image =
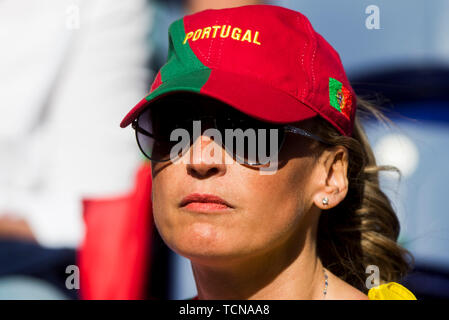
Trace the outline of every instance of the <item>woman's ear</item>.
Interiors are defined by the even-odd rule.
[[[335,147],[324,152],[322,156],[325,158],[319,162],[321,167],[320,173],[321,175],[320,179],[321,183],[313,199],[315,205],[322,210],[330,209],[336,206],[345,198],[348,191],[348,180],[347,176],[348,164],[348,152],[346,148],[342,146],[335,146]]]

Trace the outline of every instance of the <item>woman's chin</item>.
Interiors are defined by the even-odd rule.
[[[249,254],[244,248],[240,248],[241,244],[227,241],[225,242],[217,240],[213,242],[208,237],[207,239],[195,237],[177,241],[170,246],[171,249],[178,254],[188,259],[193,263],[196,263],[208,265],[221,265],[232,262],[240,257],[241,259]]]
[[[170,246],[173,251],[180,255],[190,259],[214,259],[227,258],[232,255],[235,255],[235,252],[239,250],[238,248],[234,248],[231,243],[224,243],[217,240],[213,241],[208,238],[205,239],[196,237],[194,238],[189,238],[179,239],[179,241],[175,241],[172,246]]]

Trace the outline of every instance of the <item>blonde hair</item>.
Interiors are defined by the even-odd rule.
[[[320,219],[318,227],[317,252],[324,266],[333,273],[363,292],[367,291],[365,281],[369,275],[365,272],[367,265],[376,265],[379,269],[380,283],[400,280],[410,269],[413,258],[409,251],[399,245],[397,241],[400,230],[399,221],[388,198],[379,186],[379,171],[395,171],[401,174],[397,168],[390,166],[378,166],[365,132],[361,123],[361,119],[366,116],[371,116],[384,123],[392,123],[374,104],[358,97],[357,108],[353,133],[352,137],[343,136],[339,133],[327,122],[320,118],[315,119],[319,122],[314,132],[332,145],[341,145],[347,148],[349,152],[348,179],[349,183],[347,196],[339,205],[322,213]],[[323,144],[322,150],[326,148]]]

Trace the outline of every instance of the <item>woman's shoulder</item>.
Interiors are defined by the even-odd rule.
[[[368,292],[368,298],[371,300],[417,300],[417,299],[412,292],[402,285],[398,283],[394,282],[390,282],[371,288]]]

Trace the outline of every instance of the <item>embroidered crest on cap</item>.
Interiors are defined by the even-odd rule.
[[[342,83],[335,79],[330,77],[329,80],[329,99],[330,105],[346,116],[346,118],[350,119],[351,110],[352,104],[352,95],[350,91],[345,87],[344,87]]]

